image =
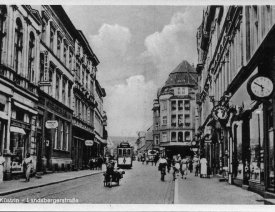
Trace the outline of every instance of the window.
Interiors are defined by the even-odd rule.
[[[190,126],[191,122],[190,124],[190,115],[189,114],[185,114],[185,118],[184,116],[185,120],[185,126]]]
[[[171,105],[172,111],[175,111],[176,109],[176,101],[171,101]]]
[[[155,137],[155,144],[158,145],[159,143],[159,136],[157,134]]]
[[[60,60],[61,56],[61,49],[62,39],[60,35],[58,35],[57,40],[57,56]]]
[[[131,149],[127,149],[127,156],[130,156],[131,151],[129,150]]]
[[[61,151],[63,148],[64,134],[64,126],[63,121],[60,121],[60,147]]]
[[[42,30],[41,35],[41,39],[44,43],[46,40],[46,22],[43,18],[42,23]]]
[[[178,102],[178,110],[181,111],[183,110],[183,102],[184,101],[180,100]]]
[[[34,82],[34,57],[35,53],[34,50],[35,44],[35,40],[34,33],[32,32],[30,32],[29,40],[29,44],[28,61],[28,79],[32,82]]]
[[[76,75],[77,81],[81,82],[80,81],[80,67],[79,63],[76,63]]]
[[[7,9],[6,6],[2,5],[0,7],[0,48],[2,49],[4,41],[3,43],[3,39],[5,35],[5,22],[7,13]],[[2,55],[0,55],[0,60],[1,62]]]
[[[163,125],[167,125],[167,116],[163,116]]]
[[[185,110],[190,110],[190,100],[185,100],[184,105]]]
[[[171,135],[171,140],[172,142],[176,142],[176,132],[172,132]]]
[[[126,156],[126,149],[123,149],[123,156]]]
[[[40,55],[40,74],[39,79],[40,83],[42,81],[44,81],[44,53],[41,52]]]
[[[178,132],[178,142],[183,142],[183,132]]]
[[[72,86],[70,82],[68,85],[68,102],[67,100],[68,107],[71,107],[71,96]]]
[[[93,95],[94,94],[93,89],[93,82],[91,78],[90,85],[90,91]]]
[[[54,48],[54,44],[55,30],[53,27],[54,26],[51,26],[50,31],[50,48],[53,52]]]
[[[183,127],[183,115],[178,115],[178,125],[179,127]]]
[[[18,17],[16,20],[15,37],[14,56],[14,66],[15,72],[19,72],[20,65],[22,57],[23,41],[22,24],[21,20]]]
[[[171,125],[172,127],[176,127],[176,121],[177,123],[176,116],[177,115],[172,115],[171,118]]]
[[[85,77],[85,73],[82,67],[82,85],[84,86],[85,85],[84,82]]]
[[[122,156],[122,149],[119,149],[118,155],[121,156]]]
[[[88,76],[89,76],[87,72],[86,74],[86,88],[88,91]]]
[[[185,133],[185,141],[191,141],[190,133],[191,132],[187,131]]]
[[[67,65],[67,54],[68,46],[65,40],[64,41],[63,55],[63,61],[65,65],[66,67]]]
[[[68,151],[69,139],[69,127],[68,123],[65,123],[65,128],[66,132],[65,137],[65,141],[63,149],[66,151]]]
[[[69,69],[71,72],[73,68],[72,65],[73,54],[71,50],[69,52]]]
[[[49,70],[49,81],[52,82],[53,81],[53,77],[54,69],[53,65],[51,63]],[[53,83],[52,86],[49,86],[49,95],[53,95],[52,90]]]
[[[58,133],[58,128],[55,129],[54,143],[54,149],[57,149],[59,144],[58,143],[58,138],[57,140],[58,136],[57,137]],[[58,121],[57,118],[56,120]]]
[[[58,101],[59,99],[59,94],[60,82],[60,78],[61,78],[59,74],[56,73],[56,92],[55,96]]]
[[[62,101],[65,105],[66,103],[66,87],[67,81],[63,76],[62,85]]]

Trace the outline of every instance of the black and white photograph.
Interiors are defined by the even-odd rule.
[[[106,0],[4,1],[0,0],[0,211],[12,210],[125,211],[264,211],[275,209],[275,153],[274,149],[275,103],[275,2],[236,1],[138,0]]]

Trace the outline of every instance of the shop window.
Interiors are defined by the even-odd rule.
[[[176,142],[176,132],[172,132],[171,135],[171,140],[172,142]]]
[[[178,142],[183,142],[183,132],[178,132]]]
[[[262,182],[264,181],[264,156],[263,135],[263,112],[260,105],[260,107],[259,108],[252,112],[252,116],[250,120],[250,147],[251,153],[250,151],[251,156],[250,167],[250,179],[255,181]]]

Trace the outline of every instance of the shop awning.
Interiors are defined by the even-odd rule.
[[[0,112],[0,118],[3,119],[8,120],[9,117],[8,116],[5,112]]]
[[[96,140],[104,144],[107,144],[107,140],[105,140],[101,138],[97,135],[95,135],[95,139],[96,137],[95,142]]]
[[[36,115],[38,114],[38,112],[24,105],[17,102],[14,102],[14,105],[22,109],[27,111]]]
[[[10,132],[20,133],[21,134],[25,135],[26,134],[24,130],[24,129],[17,127],[11,126],[10,128]]]

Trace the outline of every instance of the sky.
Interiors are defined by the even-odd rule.
[[[107,131],[110,136],[137,136],[137,131],[145,131],[152,125],[153,119],[152,109],[153,101],[156,97],[157,89],[164,85],[169,75],[178,64],[184,60],[186,60],[191,64],[197,65],[196,31],[202,21],[202,15],[204,7],[200,6],[129,5],[77,5],[63,5],[64,8],[71,20],[78,29],[82,30],[99,60],[97,77],[102,87],[105,88],[107,96],[104,99],[104,109],[107,113],[108,121]]]

